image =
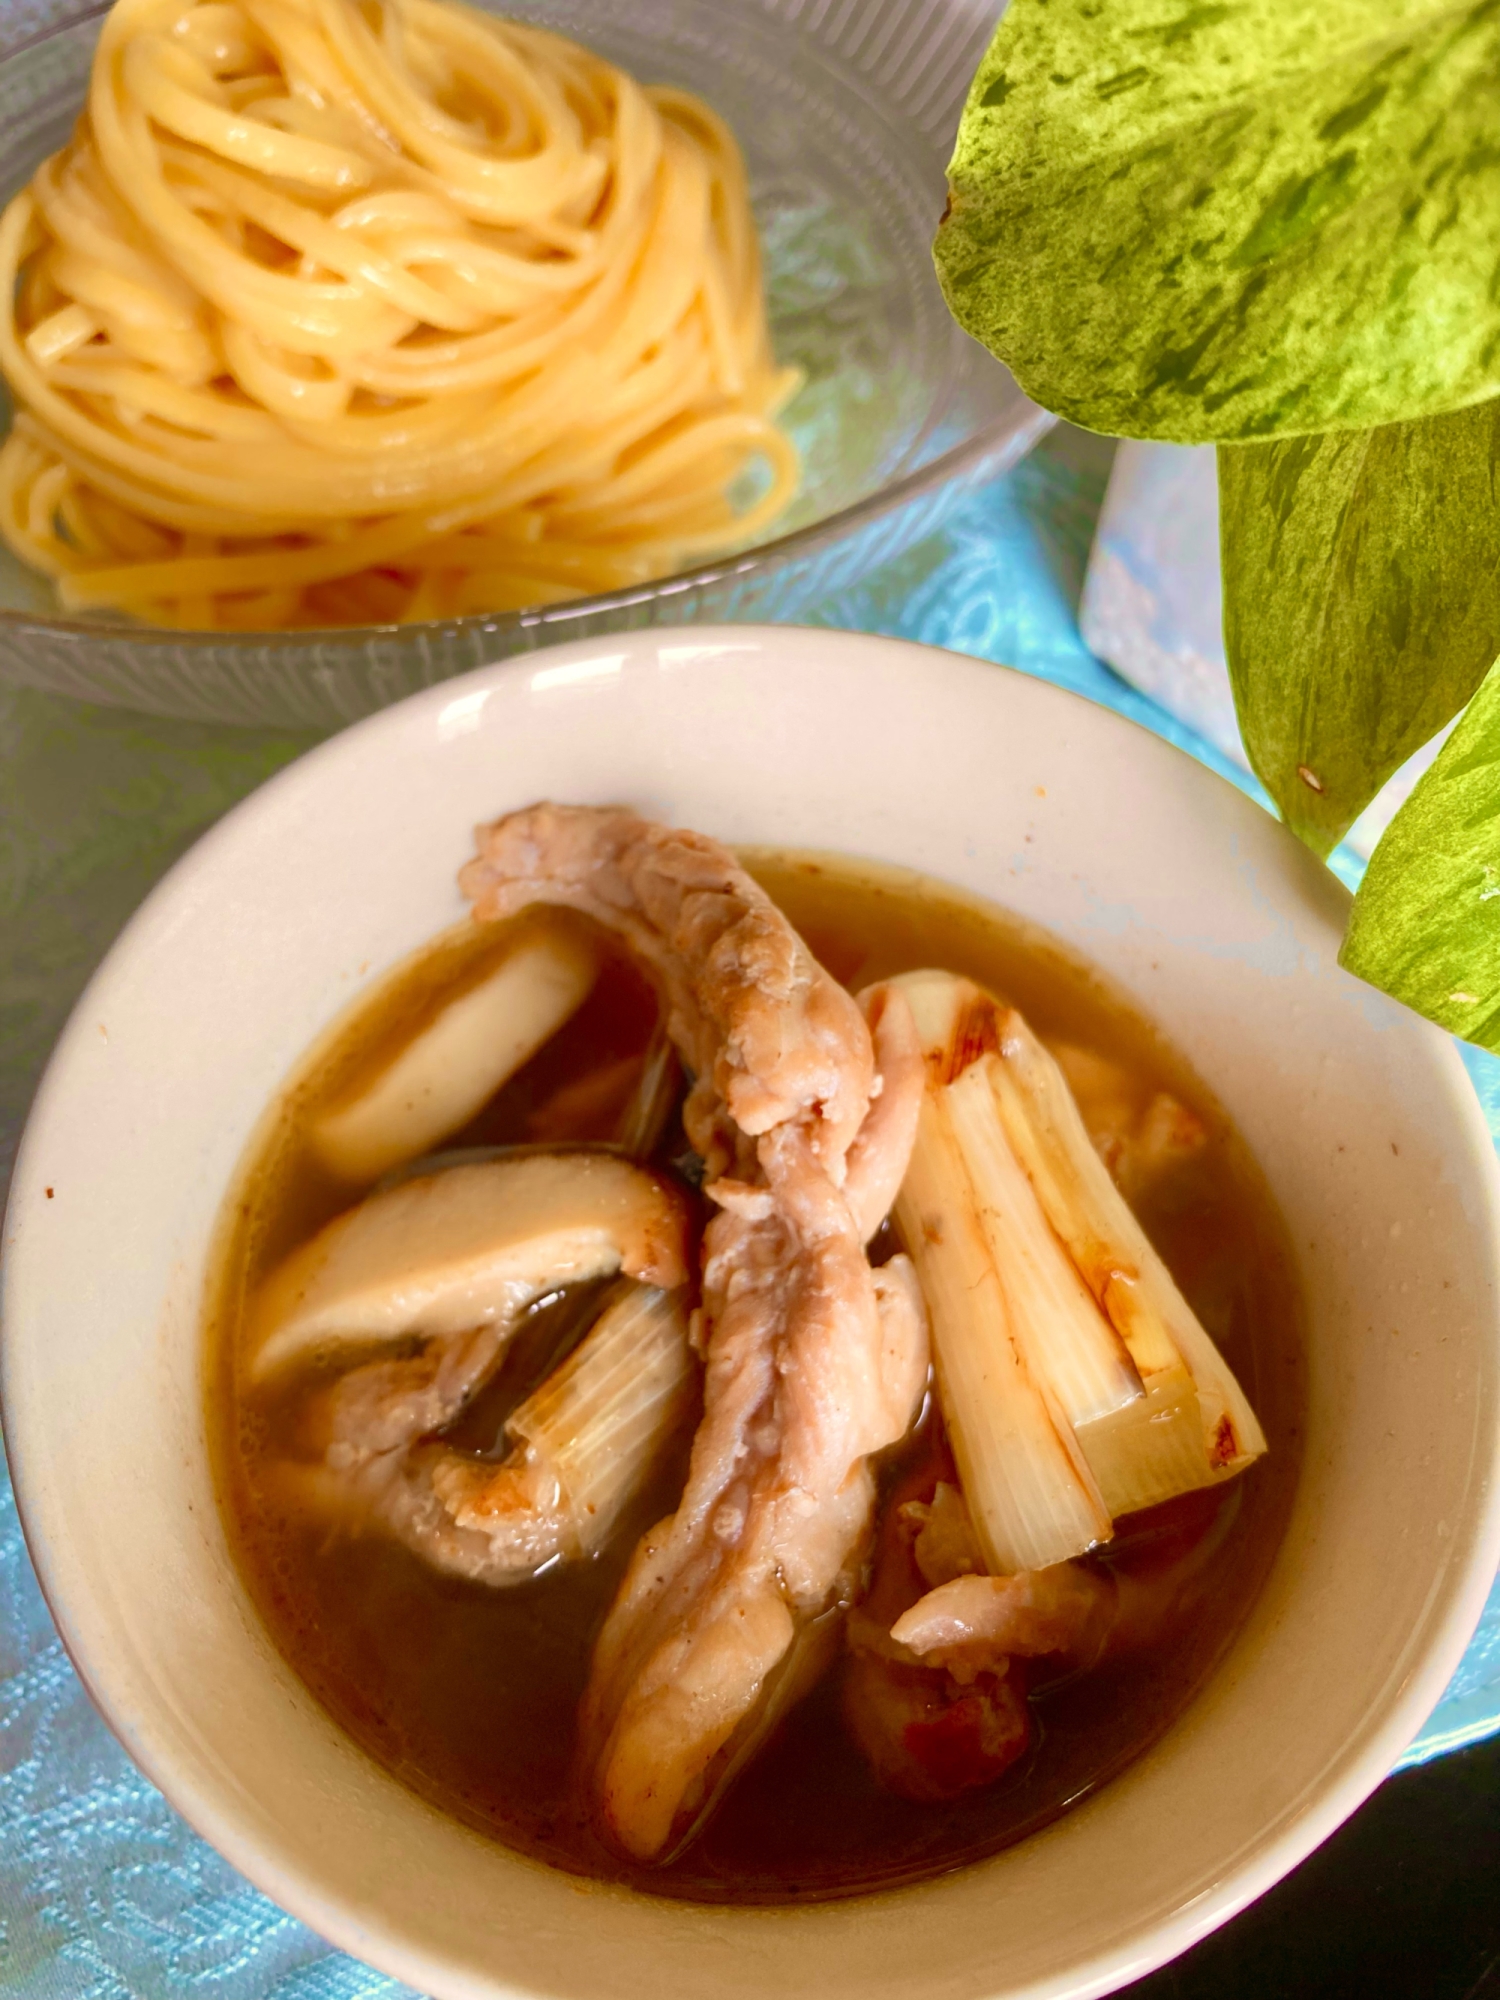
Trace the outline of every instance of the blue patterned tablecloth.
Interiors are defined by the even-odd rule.
[[[35,1584],[0,1463],[0,1997],[18,2000],[115,2000],[115,1996],[212,1995],[227,2000],[388,2000],[405,1990],[333,1950],[262,1897],[203,1844],[130,1764],[91,1708],[68,1664]],[[313,739],[157,721],[0,688],[0,1182],[43,1059],[92,966],[153,881],[206,825]],[[1255,781],[1091,657],[1079,637],[1074,611],[1108,463],[1106,446],[1061,432],[1030,460],[974,500],[946,532],[821,610],[823,622],[899,634],[1016,666],[1064,685],[1146,724],[1260,797]],[[1500,1729],[1500,1589],[1456,1678],[1404,1762],[1421,1761]],[[1500,1134],[1500,1062],[1465,1051],[1493,1130]],[[1335,863],[1351,881],[1359,862],[1345,853]]]

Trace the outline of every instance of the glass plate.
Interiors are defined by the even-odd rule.
[[[769,542],[652,584],[528,611],[420,624],[284,634],[165,633],[109,613],[61,617],[49,584],[0,547],[0,675],[47,689],[162,714],[260,725],[333,727],[482,662],[563,640],[690,619],[789,621],[933,531],[965,494],[1021,457],[1052,422],[948,315],[934,275],[929,244],[944,200],[946,161],[965,90],[1000,10],[996,0],[514,0],[503,11],[548,25],[598,48],[645,81],[679,84],[708,98],[734,128],[747,156],[763,243],[776,350],[807,378],[786,416],[806,460],[805,486]],[[6,19],[34,36],[0,62],[0,192],[8,198],[65,138],[82,100],[102,8],[54,26],[61,9],[33,0]]]

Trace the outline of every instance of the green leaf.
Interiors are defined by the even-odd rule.
[[[1007,363],[1037,402],[1085,427],[1117,435],[1189,441],[1229,441],[1364,428],[1459,408],[1500,391],[1500,0],[1013,0],[973,83],[950,170],[950,205],[935,246],[940,278],[957,319]]]
[[[1344,966],[1465,1039],[1500,1052],[1500,666],[1492,670],[1435,761],[1391,823],[1373,855],[1356,899],[1340,959]]]
[[[1242,733],[1249,758],[1293,830],[1320,854],[1330,850],[1393,772],[1465,705],[1500,652],[1500,400],[1460,412],[1371,430],[1219,449],[1225,640]]]

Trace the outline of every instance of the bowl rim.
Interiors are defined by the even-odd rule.
[[[1500,1561],[1500,1439],[1489,1446],[1490,1477],[1476,1497],[1465,1565],[1445,1587],[1448,1603],[1421,1656],[1363,1736],[1346,1742],[1283,1816],[1280,1831],[1250,1840],[1211,1890],[1155,1923],[1148,1935],[1096,1953],[1088,1963],[1007,1989],[1003,2000],[1095,2000],[1165,1964],[1238,1914],[1318,1848],[1383,1782],[1447,1685],[1473,1633]],[[222,1792],[174,1764],[172,1753],[111,1708],[107,1672],[96,1671],[70,1622],[33,1498],[27,1435],[6,1435],[18,1512],[29,1556],[60,1639],[91,1701],[144,1776],[190,1824],[254,1886],[336,1948],[424,1992],[438,1973],[443,1994],[520,2000],[523,1989],[475,1977],[470,1962],[407,1942],[399,1923],[367,1909],[362,1915],[297,1868],[288,1853],[244,1830]],[[97,993],[132,955],[158,910],[190,891],[201,867],[252,827],[268,802],[312,783],[323,764],[349,757],[369,731],[398,736],[425,715],[539,670],[536,656],[509,656],[424,690],[350,725],[302,754],[240,800],[171,865],[130,916],[80,995],[46,1064],[24,1126],[0,1227],[0,1249],[8,1242],[11,1211],[41,1178],[39,1135],[88,1035]],[[820,647],[905,653],[964,684],[997,675],[1026,685],[1043,705],[1104,717],[1104,729],[1157,746],[1241,816],[1264,810],[1231,781],[1146,725],[1070,689],[1018,670],[903,638],[796,626],[701,625],[689,635],[693,647],[764,652],[814,633]],[[1424,1038],[1454,1131],[1466,1142],[1462,1165],[1479,1199],[1473,1229],[1488,1222],[1496,1277],[1500,1279],[1500,1161],[1483,1111],[1453,1039],[1411,1014],[1400,1025]],[[656,629],[592,637],[546,650],[546,666],[603,652],[651,654],[684,644],[681,633]],[[715,1917],[796,1922],[801,1916],[906,1900],[932,1885],[923,1881],[837,1903],[765,1910],[703,1905]],[[0,1257],[0,1329],[9,1330],[16,1307],[14,1262]],[[0,1413],[11,1407],[17,1343],[0,1337]],[[1491,1374],[1500,1380],[1500,1342],[1490,1343]],[[1344,904],[1350,893],[1330,875],[1327,887]],[[554,1872],[524,1855],[511,1854],[519,1864]],[[1305,853],[1287,831],[1290,850]]]
[[[568,644],[570,624],[593,618],[614,618],[639,607],[742,581],[810,555],[826,543],[843,541],[936,488],[957,481],[973,486],[1029,453],[1058,420],[1018,389],[1012,407],[965,439],[846,506],[815,521],[649,582],[517,610],[430,620],[342,626],[234,630],[164,627],[63,615],[49,616],[0,605],[0,630],[18,640],[29,633],[139,648],[165,646],[233,655],[313,648],[358,653],[384,641],[411,644],[461,637],[513,645],[519,634],[543,633],[547,643]],[[99,21],[111,12],[114,0],[95,0],[92,4],[0,51],[0,73],[23,56]]]

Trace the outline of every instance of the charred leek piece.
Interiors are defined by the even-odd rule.
[[[912,976],[907,987],[927,1060],[929,1090],[937,1093],[953,1129],[993,1261],[1010,1300],[1020,1341],[1032,1374],[1047,1385],[1070,1426],[1078,1433],[1142,1400],[1142,1380],[1124,1341],[1100,1310],[1048,1220],[1004,1126],[989,1077],[999,1012],[995,1002],[972,982],[944,973]]]
[[[1046,1380],[1076,1432],[1142,1398],[1142,1381],[1124,1343],[1101,1312],[1052,1229],[1002,1126],[984,1057],[946,1087],[947,1110],[979,1208],[990,1250],[1009,1292],[1029,1366]]]
[[[1182,1295],[1096,1154],[1061,1070],[1018,1012],[1010,1010],[1001,1017],[999,1056],[988,1064],[1002,1120],[1053,1228],[1065,1244],[1080,1274],[1129,1349],[1146,1389],[1145,1403],[1085,1435],[1084,1446],[1113,1513],[1117,1515],[1240,1472],[1267,1448],[1263,1432],[1236,1379]]]
[[[626,1282],[619,1285],[580,1347],[509,1417],[506,1432],[528,1459],[539,1461],[555,1478],[567,1503],[579,1554],[592,1554],[608,1537],[624,1508],[641,1489],[688,1412],[697,1390],[697,1369],[690,1347],[682,1293]]]
[[[487,977],[453,997],[357,1094],[330,1109],[313,1126],[310,1138],[325,1163],[343,1178],[357,1182],[375,1180],[392,1167],[419,1156],[467,1123],[499,1088],[571,1017],[594,985],[598,965],[585,944],[572,936],[550,934],[522,940]]]
[[[1005,1144],[988,1091],[953,1090],[982,1048],[973,1042],[972,1002],[979,990],[946,974],[916,974],[898,980],[912,1005],[927,1061],[927,1082],[912,1157],[894,1212],[917,1271],[930,1313],[939,1395],[977,1537],[988,1567],[1001,1573],[1043,1568],[1109,1539],[1112,1523],[1055,1383],[1060,1378],[1084,1407],[1114,1407],[1140,1390],[1102,1318],[1058,1270],[1062,1254],[1035,1205],[1004,1213],[1017,1176],[1008,1175],[1004,1192],[988,1183],[993,1153]],[[1044,1364],[1049,1331],[1060,1316],[1059,1346],[1069,1352],[1056,1373]],[[1026,1231],[1032,1232],[1020,1258],[1008,1253]],[[993,1128],[976,1142],[987,1104]]]

